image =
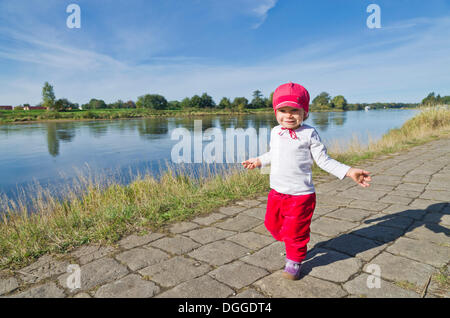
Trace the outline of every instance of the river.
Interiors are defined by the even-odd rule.
[[[254,154],[249,147],[250,141],[245,146],[245,151],[238,151],[238,141],[233,159],[225,153],[228,141],[226,137],[227,131],[241,129],[255,132],[259,144],[257,154],[261,154],[267,150],[271,128],[277,125],[274,114],[267,114],[232,116],[221,115],[201,117],[153,118],[143,119],[96,121],[50,122],[0,125],[0,191],[13,199],[19,189],[33,191],[28,185],[38,182],[41,186],[57,189],[66,184],[78,173],[84,174],[88,172],[105,176],[126,175],[124,182],[137,173],[148,172],[157,176],[166,163],[175,165],[173,153],[175,148],[180,149],[182,139],[185,146],[189,140],[179,136],[188,134],[192,147],[185,147],[177,154],[183,154],[192,164],[212,161],[201,154],[208,150],[207,145],[223,135],[223,146],[213,153],[224,152],[220,162],[238,163],[250,154]],[[363,144],[368,142],[369,138],[378,139],[390,129],[401,127],[403,123],[420,111],[415,109],[385,109],[381,110],[312,113],[305,123],[316,128],[325,144],[329,145],[335,141],[346,142],[356,135]],[[209,142],[205,135],[208,131],[216,134]],[[195,147],[195,142],[200,140],[200,147]]]

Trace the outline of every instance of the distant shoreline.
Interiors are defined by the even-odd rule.
[[[159,110],[131,109],[114,109],[88,110],[61,112],[33,111],[0,111],[0,125],[37,123],[56,122],[67,122],[90,121],[125,119],[137,119],[163,117],[185,117],[219,115],[243,115],[267,113],[274,113],[272,108],[262,109],[248,109],[244,111],[191,109],[185,110]],[[334,112],[357,111],[359,110],[322,109],[310,111],[313,113],[318,112]],[[418,107],[402,107],[400,108],[384,108],[387,109],[418,109]],[[382,108],[374,108],[370,110],[384,109]]]

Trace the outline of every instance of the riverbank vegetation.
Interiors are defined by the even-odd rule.
[[[210,212],[219,207],[250,196],[266,194],[269,189],[269,175],[260,173],[257,169],[249,171],[243,169],[239,164],[224,166],[219,165],[207,169],[197,178],[191,170],[182,168],[175,169],[169,168],[158,180],[149,174],[139,175],[128,185],[123,185],[110,179],[102,181],[88,176],[79,176],[78,182],[66,186],[64,198],[57,198],[49,190],[40,188],[30,196],[32,211],[26,201],[25,195],[16,202],[4,196],[0,199],[0,268],[14,269],[24,266],[44,253],[64,253],[77,246],[94,242],[108,244],[115,242],[126,234],[158,229],[172,222],[186,220],[194,216]],[[391,130],[378,141],[372,142],[366,147],[353,144],[349,149],[330,151],[331,156],[349,165],[360,165],[367,159],[375,158],[379,155],[397,152],[443,136],[448,136],[450,132],[450,110],[446,108],[426,109],[405,123],[400,129]],[[316,177],[325,173],[314,166],[313,172]]]
[[[259,112],[272,112],[272,101],[273,91],[268,97],[264,96],[260,90],[254,90],[251,101],[244,97],[237,97],[233,98],[223,97],[218,103],[206,93],[178,100],[168,101],[164,96],[157,94],[146,94],[138,97],[136,101],[130,100],[126,101],[118,100],[109,104],[101,99],[92,98],[88,103],[82,104],[74,103],[65,98],[56,99],[53,86],[46,82],[42,90],[42,102],[34,107],[26,103],[15,107],[11,110],[0,110],[0,123],[21,123],[33,121],[95,120],[127,119],[165,116],[197,116],[213,114],[217,115],[244,114]],[[431,93],[419,103],[390,103],[386,102],[366,103],[348,103],[346,98],[340,94],[334,97],[323,91],[311,101],[310,112],[362,110],[368,107],[372,109],[397,108],[414,108],[421,105],[450,104],[450,96],[442,96]]]
[[[338,95],[334,97],[330,96],[327,92],[322,92],[312,100],[310,109],[314,112],[331,111],[341,111],[360,110],[364,110],[367,106],[371,109],[399,108],[415,108],[419,106],[419,103],[389,103],[385,102],[367,103],[348,103],[345,97],[341,95]]]

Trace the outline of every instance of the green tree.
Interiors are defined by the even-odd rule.
[[[346,110],[347,108],[347,101],[344,96],[340,95],[338,95],[333,98],[331,102],[332,107],[336,108],[334,109]]]
[[[232,108],[232,104],[229,98],[225,97],[223,97],[220,102],[218,106],[219,108],[224,109],[228,109]]]
[[[43,104],[42,102],[43,107],[47,107],[48,109],[52,109],[54,108],[55,100],[56,100],[53,87],[47,82],[45,82],[45,83],[42,90]]]
[[[181,102],[181,105],[180,105],[182,109],[184,109],[192,107],[190,98],[188,97],[184,98]]]
[[[312,104],[313,107],[316,108],[320,109],[329,108],[330,106],[330,101],[331,97],[327,92],[323,92],[321,93],[313,99]]]
[[[199,107],[202,108],[211,108],[216,106],[215,102],[214,102],[213,98],[206,93],[203,93],[201,97],[199,98],[201,98]]]
[[[253,92],[253,98],[250,104],[251,106],[249,107],[254,108],[264,108],[266,105],[265,101],[263,98],[263,96],[260,90],[257,90]]]
[[[89,103],[88,104],[84,104],[83,107],[83,109],[103,109],[107,108],[107,104],[102,100],[97,99],[93,98],[89,101]]]
[[[190,105],[191,103],[191,107],[198,108],[200,108],[202,103],[202,100],[200,96],[196,95],[195,95],[191,98]]]
[[[115,109],[124,108],[124,102],[120,99],[115,102],[107,105],[108,108]]]
[[[428,94],[428,96],[422,100],[422,105],[428,106],[435,105],[437,102],[436,97],[434,92]]]
[[[54,102],[52,108],[51,106],[51,110],[56,111],[67,111],[71,109],[78,109],[79,104],[75,104],[69,101],[68,99],[64,98],[63,99],[59,99]]]
[[[147,94],[139,97],[137,103],[136,101],[136,106],[140,108],[148,108],[158,110],[168,109],[168,103],[166,99],[162,95],[154,94]]]
[[[244,97],[237,97],[233,100],[232,107],[232,108],[238,110],[238,111],[242,111],[246,108],[248,107],[248,100]]]
[[[181,109],[181,104],[180,102],[175,100],[176,101],[172,101],[168,102],[168,109],[177,110],[177,109]]]
[[[271,96],[267,99],[266,100],[266,107],[271,108],[273,107],[273,96],[274,92],[273,92],[269,95]]]

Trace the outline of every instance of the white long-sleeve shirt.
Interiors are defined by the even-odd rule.
[[[328,156],[326,148],[322,142],[315,128],[303,123],[300,127],[294,130],[298,139],[292,139],[288,130],[283,130],[281,125],[274,127],[271,131],[270,148],[269,152],[259,156],[263,169],[270,165],[270,187],[281,193],[293,195],[301,195],[314,193],[315,189],[312,180],[312,172],[311,168],[314,160],[320,168],[337,177],[342,180],[345,176],[350,167],[333,159]]]

